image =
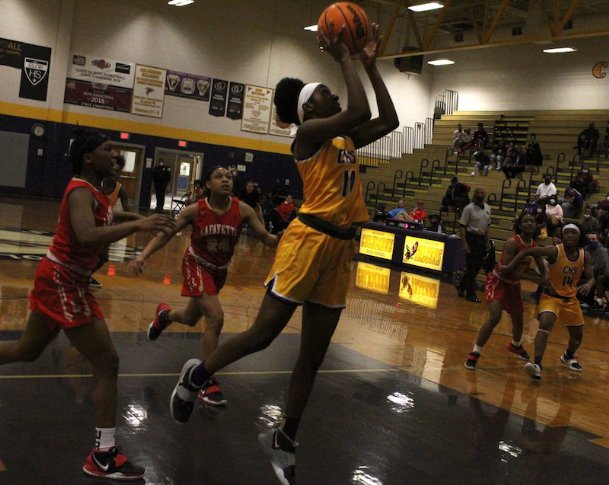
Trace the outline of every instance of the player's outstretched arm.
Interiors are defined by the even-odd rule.
[[[546,257],[555,260],[556,256],[557,250],[555,246],[547,246],[545,247],[541,247],[529,248],[516,254],[513,258],[508,265],[501,266],[500,270],[501,274],[513,272],[517,267],[527,256],[531,256],[535,258],[542,257]]]
[[[175,230],[164,232],[160,232],[152,239],[149,242],[141,253],[129,263],[128,268],[130,272],[136,275],[140,275],[143,271],[148,258],[167,244],[167,243],[176,233],[181,231],[195,220],[198,208],[198,205],[195,203],[182,210],[176,219],[175,224]]]
[[[271,247],[276,247],[278,243],[278,237],[269,233],[260,221],[255,211],[248,205],[240,201],[239,206],[243,221],[247,223],[257,238],[265,245]]]
[[[116,222],[121,222],[132,221],[146,218],[141,214],[134,212],[122,210],[113,210],[114,215],[113,220]]]
[[[379,116],[364,123],[357,127],[350,135],[354,142],[356,148],[363,147],[388,134],[399,126],[399,119],[390,95],[376,65],[376,60],[380,44],[383,36],[379,36],[379,25],[372,23],[373,32],[372,39],[364,48],[360,53],[360,58],[373,87],[379,112]]]
[[[175,230],[175,222],[168,216],[159,214],[118,225],[96,226],[93,211],[94,202],[92,193],[84,188],[77,188],[70,193],[68,201],[70,210],[70,222],[79,243],[85,247],[91,247],[108,245],[139,231],[153,231],[170,232]]]
[[[595,281],[593,265],[591,256],[586,252],[584,252],[584,275],[586,279],[586,283],[578,287],[578,293],[585,296],[595,289]]]

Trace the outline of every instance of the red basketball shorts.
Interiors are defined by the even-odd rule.
[[[183,283],[181,295],[187,297],[199,297],[205,294],[213,296],[218,294],[224,285],[226,280],[227,274],[227,270],[213,270],[209,269],[197,262],[195,258],[188,253],[186,253],[183,259],[182,267]]]
[[[104,320],[104,316],[97,302],[88,287],[89,280],[88,276],[78,274],[65,267],[51,261],[44,257],[36,270],[34,287],[29,296],[29,306],[31,311],[44,315],[50,319],[52,328],[72,328],[89,323],[94,319]]]
[[[521,284],[510,284],[505,282],[498,278],[493,272],[488,274],[485,285],[485,297],[487,304],[496,300],[501,302],[503,310],[510,314],[522,314],[524,310],[521,294]]]

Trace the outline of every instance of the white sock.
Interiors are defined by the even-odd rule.
[[[522,344],[522,338],[521,340],[517,342],[518,341],[512,340],[512,345],[515,347],[520,347]]]
[[[480,354],[482,349],[482,347],[478,345],[474,345],[473,351],[471,351],[479,354]]]
[[[111,428],[100,428],[96,427],[95,438],[95,449],[105,451],[115,446],[115,427]]]

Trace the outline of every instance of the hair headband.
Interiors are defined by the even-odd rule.
[[[577,231],[580,235],[581,233],[581,232],[580,228],[576,225],[572,223],[569,223],[562,228],[562,232],[563,232],[567,229],[571,229]]]
[[[304,111],[302,107],[304,103],[308,102],[314,91],[321,83],[309,83],[304,85],[300,92],[298,99],[297,112],[300,123],[303,123],[304,119]]]

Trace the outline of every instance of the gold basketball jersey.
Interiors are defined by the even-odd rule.
[[[362,223],[369,220],[368,212],[364,202],[359,174],[359,164],[356,159],[355,150],[353,142],[349,137],[336,137],[325,142],[318,152],[308,159],[296,161],[298,170],[303,181],[304,193],[304,202],[300,209],[300,213],[314,216],[341,228],[349,228],[355,223]]]
[[[577,293],[577,285],[584,270],[584,250],[580,248],[578,259],[574,262],[570,261],[565,253],[563,244],[558,244],[556,247],[558,251],[557,259],[555,263],[550,265],[548,279],[551,287],[558,295],[571,298],[575,297]]]

